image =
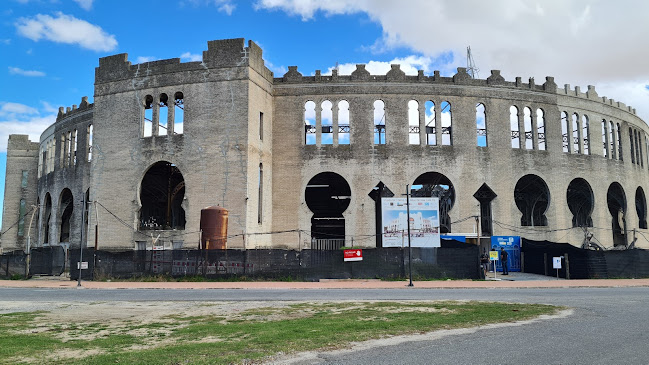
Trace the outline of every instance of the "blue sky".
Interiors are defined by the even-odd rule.
[[[127,52],[132,63],[180,57],[182,61],[200,60],[209,40],[240,37],[253,40],[262,47],[267,66],[279,77],[292,65],[297,65],[301,73],[309,75],[319,68],[324,74],[339,64],[340,74],[349,74],[357,63],[366,63],[373,74],[384,74],[392,63],[399,63],[411,75],[421,68],[427,75],[438,69],[444,75],[451,75],[456,67],[466,65],[466,47],[471,46],[480,77],[487,78],[490,69],[500,69],[506,79],[535,77],[539,84],[550,74],[558,84],[596,85],[599,93],[636,107],[640,116],[649,121],[649,69],[645,65],[649,50],[646,37],[649,32],[649,2],[622,0],[617,2],[546,0],[537,2],[518,0],[469,1],[441,0],[384,1],[378,0],[259,0],[251,1],[217,0],[152,1],[102,0],[3,0],[0,5],[0,187],[3,192],[7,136],[12,133],[29,134],[35,142],[43,130],[54,121],[58,107],[75,105],[86,95],[92,103],[94,72],[99,57]]]

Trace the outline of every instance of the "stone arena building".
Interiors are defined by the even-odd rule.
[[[94,104],[83,98],[79,105],[60,109],[56,121],[34,143],[21,134],[9,137],[1,250],[24,250],[29,235],[32,247],[63,245],[78,246],[82,239],[104,251],[149,250],[153,245],[189,249],[198,247],[201,208],[218,205],[229,210],[227,247],[235,249],[270,248],[302,249],[311,247],[312,238],[344,240],[346,246],[380,247],[380,197],[404,195],[408,184],[413,196],[439,196],[442,232],[485,236],[508,235],[588,246],[589,242],[608,248],[649,247],[645,192],[649,174],[649,128],[630,106],[598,95],[594,88],[558,87],[551,76],[539,83],[533,79],[507,81],[495,69],[487,79],[474,79],[462,67],[451,77],[423,74],[408,76],[395,64],[386,75],[371,75],[362,64],[350,75],[301,74],[295,66],[278,78],[264,65],[261,48],[251,41],[232,39],[209,41],[202,62],[182,62],[177,58],[132,65],[126,53],[100,58],[95,77]]]

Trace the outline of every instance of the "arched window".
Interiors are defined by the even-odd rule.
[[[93,126],[91,123],[87,128],[87,140],[86,138],[87,144],[86,143],[87,154],[86,152],[88,162],[92,161],[93,135]]]
[[[258,224],[261,224],[263,221],[263,165],[261,162],[259,165],[258,187]]]
[[[150,95],[146,95],[144,102],[144,112],[142,128],[142,137],[148,137],[152,136],[153,110],[153,97]]]
[[[582,136],[583,148],[583,152],[586,156],[590,154],[589,125],[589,119],[587,115],[582,115]]]
[[[572,152],[576,154],[580,154],[582,152],[581,147],[581,142],[580,133],[581,133],[579,125],[579,117],[577,113],[573,113],[572,116],[572,136],[573,148]]]
[[[162,230],[185,229],[185,212],[182,207],[182,203],[185,195],[185,184],[183,176],[179,169],[172,163],[165,161],[161,161],[152,165],[147,171],[142,179],[139,198],[141,206],[140,211],[140,230]]]
[[[645,195],[642,187],[638,187],[636,190],[635,200],[636,204],[636,210],[638,217],[639,224],[639,228],[643,229],[647,229],[647,207]]]
[[[350,144],[350,119],[349,102],[345,100],[338,101],[338,145],[345,145]]]
[[[609,133],[610,151],[610,155],[612,159],[616,159],[617,153],[616,139],[615,128],[613,121],[609,121]]]
[[[497,196],[489,186],[484,182],[481,187],[473,195],[475,199],[479,201],[480,207],[480,220],[481,236],[493,236],[491,201]]]
[[[477,146],[482,147],[487,147],[487,143],[488,141],[487,137],[486,116],[486,112],[484,104],[478,103],[476,106],[476,120]]]
[[[536,112],[537,116],[537,128],[538,138],[537,136],[538,149],[543,151],[546,150],[546,142],[545,125],[544,112],[543,110],[539,108]]]
[[[566,112],[562,110],[561,115],[562,140],[563,152],[566,153],[570,153],[570,140],[569,131],[570,131],[568,123],[568,116]]]
[[[374,105],[373,119],[374,121],[374,144],[377,145],[386,144],[386,128],[385,107],[385,103],[381,100],[376,100],[373,105]]]
[[[24,236],[25,217],[26,213],[26,203],[25,199],[21,199],[19,205],[19,212],[18,231],[17,235],[21,237]]]
[[[642,140],[640,134],[637,130],[634,130],[634,133],[636,141],[636,158],[642,168],[643,166],[643,159],[642,146],[641,144]]]
[[[305,109],[304,113],[305,143],[307,145],[316,145],[316,121],[315,102],[311,101],[307,101],[305,104]]]
[[[420,145],[419,130],[419,113],[418,102],[415,100],[410,100],[408,103],[408,113],[409,135],[409,144],[414,145]]]
[[[77,163],[77,158],[78,138],[78,134],[76,128],[72,133],[72,155],[71,157],[72,163],[75,167]]]
[[[519,121],[519,117],[518,108],[515,106],[510,106],[510,120],[511,142],[511,148],[520,148],[520,144],[521,138],[520,139]]]
[[[531,114],[531,110],[529,107],[525,107],[524,110],[523,121],[525,136],[525,148],[529,150],[534,148],[532,119]]]
[[[174,126],[173,130],[174,134],[183,134],[184,128],[184,96],[182,92],[176,92],[174,95]]]
[[[447,101],[443,101],[441,104],[441,120],[442,134],[441,139],[442,145],[452,145],[453,143],[452,113],[451,108],[451,104]]]
[[[332,109],[333,105],[330,100],[326,100],[321,103],[321,133],[322,131],[321,140],[321,145],[328,145],[333,144],[333,114]]]
[[[623,161],[623,150],[621,136],[621,126],[618,122],[616,131],[618,146],[618,159],[621,161]]]
[[[166,93],[161,93],[159,99],[158,125],[158,135],[163,136],[168,134],[168,97]]]
[[[602,135],[603,153],[604,158],[608,158],[608,145],[609,147],[608,138],[608,123],[603,118],[601,122]]]
[[[547,219],[545,215],[550,203],[550,193],[548,188],[543,179],[536,175],[528,174],[519,179],[515,187],[514,194],[515,203],[522,214],[521,221],[521,226],[548,226]]]
[[[426,137],[426,141],[427,145],[437,145],[436,130],[436,122],[435,107],[435,103],[429,100],[425,102],[425,119]]]
[[[634,165],[635,161],[635,157],[634,140],[634,136],[633,131],[630,127],[629,129],[629,133],[630,149],[631,161]]]

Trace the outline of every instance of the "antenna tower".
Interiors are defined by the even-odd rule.
[[[478,72],[479,70],[476,66],[472,55],[470,46],[468,47],[467,48],[467,71],[471,78],[479,78]]]

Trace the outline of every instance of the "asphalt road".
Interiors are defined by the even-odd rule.
[[[435,340],[415,341],[351,352],[319,353],[313,358],[299,363],[352,364],[649,364],[649,287],[626,287],[620,288],[497,289],[348,289],[270,290],[236,289],[189,290],[137,289],[117,290],[0,288],[0,309],[3,301],[63,302],[124,301],[198,301],[334,300],[480,300],[552,304],[572,307],[573,314],[564,318],[550,319],[523,325],[479,330],[473,333],[446,336]]]

